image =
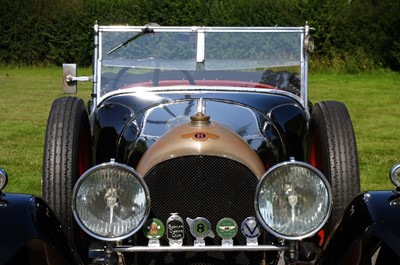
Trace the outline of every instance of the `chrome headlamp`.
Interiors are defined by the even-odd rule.
[[[390,178],[393,184],[398,188],[400,188],[400,163],[398,163],[393,166],[390,171]]]
[[[8,176],[5,170],[1,168],[0,169],[0,192],[1,194],[1,190],[7,185],[8,180]]]
[[[95,238],[107,241],[117,241],[129,237],[138,231],[147,219],[150,207],[150,200],[149,191],[147,186],[143,179],[134,169],[119,163],[112,161],[94,167],[85,172],[76,183],[73,190],[72,203],[73,214],[77,222],[84,231]]]
[[[326,222],[331,212],[332,200],[331,189],[329,183],[320,171],[308,164],[301,162],[291,161],[275,165],[263,175],[257,187],[255,201],[255,205],[257,217],[267,231],[280,238],[291,240],[296,240],[308,237],[320,230]]]

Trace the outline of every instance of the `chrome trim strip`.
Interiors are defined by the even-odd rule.
[[[149,28],[155,30],[159,32],[196,32],[200,30],[203,30],[207,32],[305,32],[305,26],[297,27],[229,27],[195,26],[182,27],[176,26],[146,26]],[[100,26],[97,28],[101,31],[116,32],[114,31],[136,32],[140,32],[145,26]]]
[[[197,55],[196,62],[199,63],[204,63],[205,59],[205,31],[200,28],[198,31],[197,38]]]
[[[144,93],[161,93],[165,94],[182,93],[194,93],[192,94],[201,93],[215,93],[219,92],[236,93],[258,93],[267,95],[270,94],[281,95],[289,97],[295,100],[302,106],[304,106],[304,103],[302,99],[294,94],[280,89],[254,88],[233,87],[215,86],[186,86],[180,85],[178,86],[156,87],[135,87],[116,90],[109,93],[100,98],[98,103],[99,105],[106,99],[115,95],[119,95],[135,93],[137,94]]]

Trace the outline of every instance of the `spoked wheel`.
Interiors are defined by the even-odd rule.
[[[48,203],[58,217],[65,232],[72,242],[75,242],[78,251],[82,256],[86,251],[86,237],[74,220],[72,210],[72,190],[76,181],[92,164],[91,137],[88,115],[83,100],[75,97],[65,97],[54,100],[49,116],[45,138],[42,184],[42,193],[43,197]]]
[[[311,132],[310,163],[321,171],[327,178],[331,185],[333,200],[333,204],[331,216],[325,227],[325,235],[328,236],[332,231],[336,223],[342,216],[346,207],[350,202],[360,191],[360,182],[356,142],[353,128],[349,113],[346,107],[343,103],[334,101],[324,101],[315,104],[312,114],[310,128]]]

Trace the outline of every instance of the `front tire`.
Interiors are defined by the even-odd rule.
[[[75,97],[63,97],[54,101],[49,115],[45,139],[43,166],[42,187],[42,195],[59,219],[66,234],[72,242],[75,242],[77,248],[81,255],[85,250],[85,239],[80,230],[73,217],[72,208],[72,192],[74,185],[78,179],[92,164],[91,139],[90,128],[88,116],[83,100]]]
[[[324,101],[315,104],[312,113],[310,128],[311,132],[310,163],[321,171],[327,178],[331,185],[333,200],[333,206],[330,218],[325,228],[326,236],[331,233],[338,220],[340,220],[343,214],[345,209],[353,198],[360,192],[360,182],[356,141],[352,124],[349,113],[346,107],[342,102],[330,101]]]

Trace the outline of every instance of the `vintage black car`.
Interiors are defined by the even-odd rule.
[[[346,210],[343,217],[323,247],[319,249],[314,262],[301,262],[301,263],[330,265],[343,264],[371,264],[379,265],[400,263],[400,250],[399,245],[400,235],[398,227],[400,220],[400,164],[396,164],[390,171],[390,178],[397,188],[392,191],[371,191],[362,193],[355,197]],[[32,195],[22,194],[8,194],[1,192],[7,183],[8,177],[4,170],[0,169],[0,226],[2,230],[2,239],[0,243],[0,264],[14,265],[27,264],[83,264],[64,232],[54,213],[42,199]],[[100,260],[97,256],[97,262],[92,264],[110,264],[110,259],[104,259]],[[267,263],[272,264],[278,262],[277,258]],[[253,250],[256,246],[247,246],[249,251]],[[178,247],[175,251],[183,251]],[[304,242],[298,242],[301,247]],[[304,253],[305,249],[298,249]],[[278,264],[283,264],[281,259]]]
[[[93,76],[77,77],[75,64],[65,64],[63,72],[63,92],[76,94],[78,81],[91,81],[93,85],[92,99],[86,104],[76,96],[67,96],[55,100],[50,111],[45,140],[42,187],[43,197],[59,220],[69,242],[84,264],[277,264],[282,257],[287,264],[310,264],[328,260],[337,248],[329,238],[335,238],[332,232],[351,201],[360,191],[360,186],[356,142],[348,110],[342,102],[325,101],[312,104],[308,97],[308,55],[314,49],[309,26],[299,27],[162,27],[155,24],[143,26],[95,26]]]

